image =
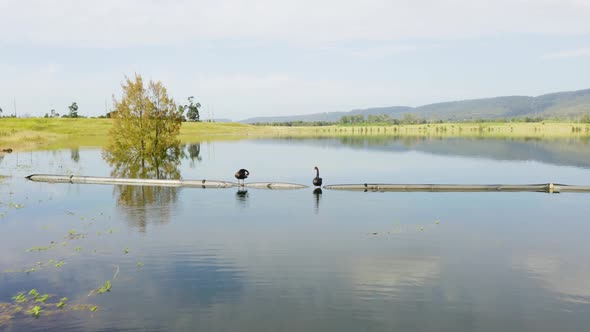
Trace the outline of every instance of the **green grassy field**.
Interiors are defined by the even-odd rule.
[[[549,138],[590,137],[590,124],[570,123],[457,123],[410,125],[375,125],[307,127],[256,126],[233,123],[200,123],[188,122],[183,124],[180,137],[182,142],[191,142],[213,140],[227,140],[257,137],[328,137],[369,135],[373,136],[442,137],[478,137]],[[59,118],[55,119],[37,118],[24,119],[0,118],[0,149],[9,148],[16,150],[52,149],[75,146],[102,146],[106,144],[111,123],[111,119],[77,119]]]

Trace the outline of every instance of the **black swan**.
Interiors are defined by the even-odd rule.
[[[316,167],[315,165],[314,170],[316,170],[316,176],[313,180],[313,185],[317,186],[321,186],[322,184],[322,178],[319,177],[319,170],[317,166]]]
[[[238,183],[239,185],[240,183],[239,179],[240,180],[242,180],[242,185],[244,185],[244,179],[246,179],[249,175],[249,171],[245,169],[239,169],[235,174],[235,178],[238,179]]]

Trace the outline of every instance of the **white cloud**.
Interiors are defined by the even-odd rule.
[[[98,2],[71,0],[11,0],[0,3],[0,38],[4,43],[66,45],[101,47],[117,47],[133,45],[164,45],[188,43],[201,40],[222,39],[255,39],[306,42],[318,42],[352,40],[401,40],[413,38],[459,38],[502,33],[545,34],[590,34],[590,2],[586,0],[505,0],[491,1],[448,0],[444,1],[420,0],[410,2],[398,0],[369,0],[361,2],[345,2],[333,0],[310,0],[288,1],[262,0],[254,2],[244,0],[222,1],[205,0],[197,1],[184,1],[106,0]]]
[[[475,97],[467,91],[460,91],[455,87],[441,88],[422,84],[423,89],[417,89],[415,85],[406,81],[382,83],[368,80],[311,77],[297,76],[287,73],[259,74],[236,73],[231,75],[200,76],[196,78],[186,78],[181,75],[168,78],[170,82],[174,82],[174,86],[170,86],[170,91],[175,91],[176,100],[182,100],[197,91],[197,99],[202,102],[204,112],[213,111],[216,117],[238,120],[253,116],[294,115],[322,112],[347,111],[354,109],[381,106],[404,105],[417,106],[429,102],[443,101],[455,96]]]
[[[212,109],[216,116],[230,118],[237,120],[247,117],[251,114],[262,116],[281,114],[302,114],[326,111],[347,111],[353,108],[381,102],[386,98],[391,102],[393,88],[366,84],[366,82],[360,82],[331,79],[309,78],[291,76],[287,74],[278,73],[272,74],[253,75],[249,74],[219,75],[208,77],[202,77],[196,82],[188,82],[179,85],[190,88],[185,94],[191,91],[199,91],[199,99],[204,100],[203,105],[204,112]]]
[[[352,53],[354,56],[366,59],[378,59],[388,57],[396,54],[414,51],[420,48],[416,45],[392,45],[390,46],[374,47],[370,47],[353,51]]]
[[[586,47],[588,48],[582,48],[571,50],[561,51],[559,52],[549,53],[542,56],[543,59],[562,59],[566,58],[585,57],[590,57],[590,47]]]
[[[52,62],[48,63],[48,64],[41,68],[41,72],[46,74],[53,75],[59,73],[63,69],[62,65]]]

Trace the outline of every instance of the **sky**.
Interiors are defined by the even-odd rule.
[[[77,102],[81,116],[100,116],[110,110],[113,98],[121,97],[121,84],[128,75],[140,74],[145,80],[161,80],[176,102],[185,104],[190,95],[200,102],[202,119],[230,119],[236,121],[251,117],[305,114],[388,106],[418,106],[436,102],[510,95],[530,95],[590,88],[590,0],[373,0],[353,1],[331,0],[229,0],[100,0],[0,0],[0,108],[7,114],[22,116],[41,116],[53,109],[63,115],[72,102]]]

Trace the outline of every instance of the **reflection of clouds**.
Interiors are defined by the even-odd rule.
[[[0,275],[7,272],[9,270],[21,270],[21,265],[25,265],[22,262],[25,255],[21,253],[25,251],[21,249],[20,251],[12,250],[11,251],[5,250],[0,250]],[[35,263],[31,263],[32,266]]]
[[[353,263],[353,270],[351,274],[356,289],[363,292],[377,293],[381,295],[387,294],[394,296],[405,287],[418,287],[423,286],[431,280],[438,277],[440,273],[440,259],[437,257],[363,257]]]
[[[562,295],[564,300],[572,302],[590,303],[590,265],[582,264],[578,261],[574,261],[568,260],[553,254],[549,254],[545,256],[541,255],[533,255],[520,258],[516,258],[515,266],[516,265],[531,274],[533,278],[540,280],[545,288],[551,291]]]
[[[237,297],[243,292],[244,284],[244,270],[232,261],[209,251],[201,253],[179,251],[174,259],[167,256],[153,257],[155,259],[145,266],[143,274],[137,276],[145,286],[146,291],[151,297],[162,299],[168,297],[179,305],[197,308],[200,304],[207,306],[213,303],[232,299]],[[147,277],[145,271],[149,272]]]

